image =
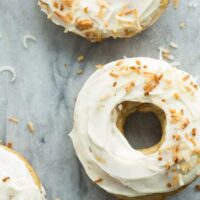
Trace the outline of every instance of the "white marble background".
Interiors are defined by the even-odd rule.
[[[2,36],[0,40],[0,66],[8,65],[13,67],[17,73],[17,77],[14,83],[10,83],[10,74],[5,72],[0,75],[0,136],[3,142],[12,142],[14,145],[14,149],[22,153],[31,163],[37,171],[42,181],[47,192],[47,196],[49,200],[54,200],[58,198],[62,200],[112,200],[116,199],[100,189],[89,181],[76,157],[70,140],[68,134],[72,127],[72,120],[75,98],[80,88],[84,82],[95,69],[95,64],[104,63],[127,56],[143,56],[158,57],[158,47],[161,46],[167,47],[172,40],[180,45],[178,50],[173,50],[173,54],[181,64],[180,68],[188,71],[194,75],[199,75],[200,71],[200,4],[196,9],[188,7],[189,0],[182,1],[180,8],[176,11],[170,6],[168,10],[156,24],[145,32],[134,38],[126,40],[114,40],[110,39],[99,44],[91,44],[84,39],[78,37],[71,34],[65,35],[62,28],[55,25],[47,19],[45,15],[40,11],[36,0],[0,0],[0,33]],[[199,180],[184,191],[175,196],[168,198],[172,200],[200,200],[200,192],[195,192],[194,185],[200,182]],[[25,34],[32,34],[37,38],[37,42],[29,42],[29,49],[23,47],[22,40]],[[20,120],[19,124],[10,123],[7,119],[10,116],[17,116]],[[35,128],[34,134],[30,133],[27,128],[27,121],[32,121]],[[79,63],[75,60],[80,54],[85,56],[85,62]],[[180,22],[186,22],[186,27],[183,31],[179,27]],[[78,69],[84,69],[84,75],[77,75]]]

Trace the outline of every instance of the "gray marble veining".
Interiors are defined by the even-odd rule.
[[[200,14],[200,8],[188,8],[189,0],[182,1],[180,8],[176,11],[170,6],[169,8],[157,23],[145,32],[131,39],[107,40],[99,44],[91,44],[84,39],[71,34],[64,34],[62,28],[55,25],[42,13],[37,5],[37,1],[13,0],[0,0],[0,33],[2,37],[0,40],[0,66],[8,65],[13,67],[17,74],[16,82],[10,83],[10,74],[5,72],[0,75],[0,137],[5,142],[13,142],[14,148],[23,154],[32,164],[37,171],[44,185],[49,200],[54,200],[59,197],[62,200],[112,200],[116,199],[100,189],[89,181],[76,157],[68,134],[72,127],[74,103],[79,90],[84,82],[95,69],[96,64],[104,63],[127,56],[143,56],[158,57],[158,47],[163,46],[167,47],[172,40],[180,45],[178,50],[173,50],[173,54],[182,64],[180,68],[188,71],[194,75],[199,75],[200,71],[200,22],[199,18]],[[179,199],[182,200],[199,200],[200,193],[194,191],[194,185],[200,182],[198,179],[195,183],[179,194],[169,198],[171,200]],[[28,50],[24,48],[22,43],[23,37],[27,34],[33,35],[37,38],[37,42],[29,41],[29,45]],[[35,128],[35,134],[30,134],[27,128],[27,121],[32,121]],[[21,120],[18,125],[7,121],[8,116],[16,116]],[[80,54],[85,56],[84,62],[79,63],[75,60]],[[186,22],[186,28],[181,31],[178,25],[182,22]],[[78,69],[83,69],[85,74],[77,75]]]

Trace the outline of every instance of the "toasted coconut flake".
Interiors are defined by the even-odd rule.
[[[184,129],[188,127],[190,123],[190,122],[187,118],[185,121],[181,126],[182,129]]]
[[[82,20],[78,20],[76,21],[76,25],[77,29],[82,30],[86,30],[92,28],[93,24],[93,21],[89,19],[84,19]]]
[[[111,97],[111,94],[106,94],[100,97],[101,102],[102,101],[104,101]]]
[[[179,185],[182,186],[184,185],[184,182],[183,177],[180,173],[179,176]]]
[[[117,82],[114,82],[113,85],[114,88],[117,84]]]
[[[24,48],[26,48],[27,50],[28,46],[28,40],[31,40],[36,42],[37,40],[34,36],[30,35],[25,35],[23,39],[23,44]]]
[[[93,182],[95,183],[99,183],[103,181],[103,179],[101,178],[98,179]]]
[[[59,4],[56,0],[53,4],[54,7],[58,9],[59,5]]]
[[[179,185],[179,178],[178,174],[177,174],[173,176],[172,179],[172,183],[173,187],[175,187]]]
[[[83,9],[85,13],[88,13],[89,9],[88,7],[84,7],[84,9]]]
[[[6,71],[11,73],[12,75],[12,77],[10,81],[13,82],[16,78],[16,74],[15,70],[11,67],[7,66],[3,66],[1,67],[0,68],[0,73],[5,72]]]
[[[9,142],[8,142],[6,146],[11,149],[13,149],[13,143]]]
[[[149,67],[146,65],[144,65],[143,68],[146,69]]]
[[[61,0],[61,1],[65,6],[70,8],[70,6],[71,8],[73,4],[73,0]]]
[[[174,163],[178,163],[179,161],[179,160],[178,156],[173,156],[173,161]]]
[[[163,55],[163,53],[168,54],[170,54],[170,50],[166,48],[160,47],[158,49]]]
[[[169,170],[171,167],[170,163],[168,161],[165,165],[166,170]]]
[[[131,92],[132,90],[135,86],[135,82],[134,81],[130,81],[132,82],[128,83],[125,89],[127,93]]]
[[[29,122],[28,122],[27,126],[29,131],[32,133],[35,131],[33,123],[31,121]]]
[[[63,3],[61,3],[60,6],[60,11],[63,11],[65,8]]]
[[[10,177],[6,177],[1,180],[4,182],[8,182],[6,181],[10,180]]]
[[[177,43],[173,42],[171,42],[170,44],[170,48],[171,47],[175,49],[179,49],[177,48],[179,47]]]
[[[163,157],[162,156],[158,156],[157,160],[158,158],[158,161],[162,161],[163,159]]]
[[[86,58],[82,55],[81,55],[77,57],[77,61],[80,62],[81,62]]]
[[[185,138],[190,142],[194,145],[192,146],[196,146],[196,142],[193,137],[191,137],[187,134],[185,134]]]
[[[175,58],[173,55],[169,54],[163,53],[163,58],[168,60],[173,61]]]
[[[140,68],[133,66],[129,67],[131,70],[137,74],[141,74],[141,72]]]
[[[82,75],[84,72],[84,70],[82,69],[78,69],[77,74],[78,75]]]
[[[9,121],[17,124],[18,122],[19,124],[19,119],[17,117],[13,116],[12,117],[8,117],[8,119]]]
[[[63,16],[60,12],[54,11],[54,13],[57,17],[61,19],[65,22],[67,23],[71,23],[73,20],[73,15],[72,17],[71,13],[67,13],[64,15]],[[69,31],[68,30],[67,27],[64,31],[65,33]]]
[[[175,139],[177,141],[179,141],[181,137],[180,136],[179,134],[175,134],[173,135],[173,139]]]
[[[181,22],[179,27],[182,29],[184,29],[186,27],[186,23],[185,22]]]

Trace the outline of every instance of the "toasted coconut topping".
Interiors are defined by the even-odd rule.
[[[101,177],[103,180],[99,186],[105,189],[108,185],[112,193],[121,194],[132,193],[131,197],[144,196],[146,188],[151,194],[160,191],[170,192],[190,183],[198,176],[194,176],[199,173],[200,155],[200,137],[199,133],[200,121],[200,88],[195,89],[192,85],[196,85],[196,80],[189,74],[173,67],[165,61],[146,58],[124,58],[123,60],[119,60],[105,65],[101,70],[96,70],[94,74],[90,77],[79,94],[76,105],[74,119],[74,127],[70,135],[77,153],[81,161],[89,176],[93,181]],[[149,154],[144,151],[140,152],[132,147],[123,135],[123,124],[127,116],[131,113],[136,112],[152,112],[156,113],[161,121],[163,132],[165,138],[159,144],[159,150]],[[140,178],[149,184],[140,186],[135,184]],[[129,11],[125,9],[123,14]],[[190,86],[190,90],[184,89]],[[92,151],[88,148],[92,146]],[[87,169],[90,164],[90,170]]]
[[[33,123],[31,121],[29,122],[28,122],[27,126],[29,131],[32,133],[35,131]]]
[[[157,20],[166,8],[168,4],[168,0],[157,0],[149,2],[147,1],[139,1],[129,2],[125,0],[117,1],[98,0],[86,1],[60,0],[39,0],[39,4],[42,9],[47,15],[51,20],[57,24],[61,25],[65,28],[65,32],[73,32],[88,39],[92,42],[100,41],[105,38],[111,37],[115,38],[120,37],[130,37],[135,35],[143,30]]]

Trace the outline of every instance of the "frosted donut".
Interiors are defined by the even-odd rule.
[[[92,42],[96,42],[109,37],[118,38],[125,38],[133,36],[142,31],[152,24],[160,17],[163,12],[167,7],[169,0],[120,0],[116,1],[110,0],[86,0],[82,1],[78,0],[39,0],[39,4],[42,10],[47,14],[48,18],[52,20],[55,24],[63,26],[65,28],[65,32],[72,32],[86,38]]]
[[[10,149],[4,146],[0,145],[0,199],[3,200],[45,200],[45,194],[44,190],[36,173],[31,166],[21,155]]]
[[[110,63],[97,70],[88,80],[84,85],[79,94],[77,100],[74,113],[74,124],[73,129],[70,135],[77,155],[90,179],[106,191],[123,199],[134,199],[140,197],[144,197],[141,199],[159,199],[176,191],[182,189],[196,179],[200,173],[200,91],[193,77],[189,74],[176,68],[172,67],[165,61],[148,58],[125,58],[125,59]],[[153,147],[140,150],[134,149],[128,142],[123,134],[123,125],[124,117],[137,110],[144,112],[152,111],[157,115],[161,122],[163,135],[161,141]]]

